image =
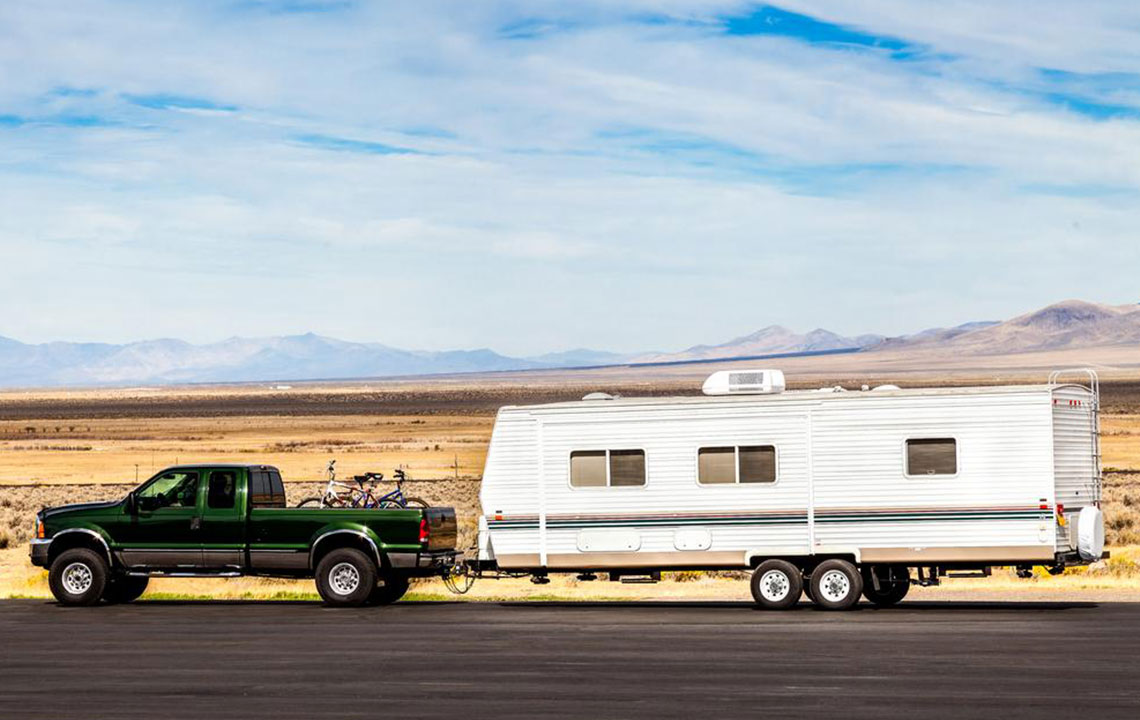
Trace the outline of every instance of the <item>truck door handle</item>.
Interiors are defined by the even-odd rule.
[[[190,521],[190,530],[199,530],[201,527],[201,517],[193,517]]]

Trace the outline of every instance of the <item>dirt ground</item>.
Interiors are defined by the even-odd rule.
[[[42,572],[27,564],[26,545],[35,511],[44,506],[118,497],[158,469],[180,462],[229,462],[273,464],[284,472],[290,504],[321,491],[325,465],[335,457],[339,476],[403,467],[413,479],[404,490],[432,503],[454,505],[460,515],[461,547],[474,543],[478,486],[496,409],[503,405],[575,399],[600,385],[567,383],[562,376],[536,383],[505,377],[473,386],[460,381],[315,384],[284,390],[254,386],[19,392],[0,392],[0,596],[47,596]],[[1106,523],[1109,543],[1119,549],[1140,544],[1140,381],[1107,381],[1102,388]],[[1049,597],[1058,592],[1079,591],[1084,598],[1140,599],[1140,572],[1130,549],[1104,567],[1082,575],[1024,581],[1002,576],[981,580],[952,580],[940,587],[915,591],[931,599],[963,595],[975,599],[1013,593]],[[748,597],[747,583],[720,575],[682,574],[654,587],[558,578],[550,586],[534,586],[524,580],[479,583],[471,598],[526,597]],[[311,583],[246,578],[237,580],[157,580],[148,596],[167,593],[225,597],[310,597]],[[625,395],[697,394],[700,383],[667,377],[644,383],[617,376],[602,389]],[[811,386],[875,384],[876,377],[856,376],[812,382]],[[415,588],[424,597],[442,597],[443,587],[437,582]],[[922,385],[958,384],[963,378],[925,378]],[[1009,381],[994,377],[970,378],[970,382]]]

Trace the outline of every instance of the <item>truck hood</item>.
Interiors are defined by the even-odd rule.
[[[122,502],[122,500],[73,504],[48,508],[46,508],[41,512],[44,518],[70,513],[113,508],[119,506]]]

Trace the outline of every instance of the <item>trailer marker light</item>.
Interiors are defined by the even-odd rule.
[[[1064,527],[1067,523],[1066,519],[1064,515],[1064,505],[1058,502],[1057,507],[1057,519],[1058,525]]]

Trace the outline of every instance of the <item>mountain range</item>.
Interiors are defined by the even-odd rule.
[[[354,343],[312,334],[258,338],[232,338],[215,343],[197,345],[171,338],[120,344],[55,342],[29,345],[0,336],[0,386],[64,386],[309,380],[545,369],[647,363],[701,361],[739,357],[843,351],[873,353],[890,351],[951,353],[977,356],[1023,353],[1079,347],[1135,345],[1140,352],[1140,305],[1111,306],[1071,299],[1003,322],[971,322],[951,328],[934,328],[903,337],[869,334],[847,337],[820,328],[801,334],[776,324],[718,345],[698,345],[673,353],[648,352],[628,354],[579,349],[522,358],[504,356],[488,349],[441,351],[404,350],[377,343]]]

